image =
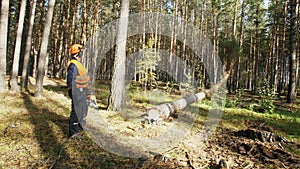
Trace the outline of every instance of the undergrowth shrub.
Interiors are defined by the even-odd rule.
[[[228,99],[225,104],[225,107],[228,108],[233,108],[238,106],[238,102],[239,102],[237,98],[237,97],[232,98],[234,99]]]
[[[225,107],[228,108],[233,108],[240,107],[241,103],[242,103],[242,99],[241,98],[244,93],[244,89],[239,89],[236,94],[234,98],[232,99],[228,99],[226,102]]]
[[[259,94],[259,99],[258,105],[257,109],[258,107],[259,112],[266,113],[273,113],[275,107],[274,102],[274,100],[273,100],[275,96],[274,88],[272,87],[270,88],[266,85],[262,86],[264,87],[259,88],[258,92]]]

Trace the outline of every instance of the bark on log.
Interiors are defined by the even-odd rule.
[[[174,101],[170,103],[166,103],[155,106],[149,109],[147,114],[149,115],[146,117],[144,117],[150,121],[159,121],[165,119],[166,119],[175,113],[181,110],[187,106],[193,103],[202,101],[204,98],[209,96],[213,93],[217,91],[227,80],[228,79],[230,74],[228,72],[221,81],[209,89],[195,94],[190,95],[180,99]]]

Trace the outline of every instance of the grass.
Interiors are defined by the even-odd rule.
[[[68,121],[70,110],[70,100],[67,96],[66,90],[62,90],[60,86],[46,86],[44,92],[44,98],[40,99],[34,98],[32,92],[34,89],[30,88],[28,93],[24,92],[19,94],[9,92],[1,93],[0,96],[1,101],[0,104],[0,158],[0,168],[49,168],[54,164],[55,168],[93,168],[89,166],[97,166],[100,168],[112,168],[112,166],[119,168],[123,166],[135,166],[136,160],[130,160],[116,156],[100,148],[88,137],[84,136],[85,140],[79,141],[67,139],[68,129]],[[101,160],[103,159],[111,159],[109,160]],[[59,159],[59,153],[61,156]]]
[[[225,108],[224,111],[223,120],[223,124],[232,125],[236,127],[236,126],[243,127],[243,122],[248,121],[257,121],[263,123],[265,122],[267,126],[273,127],[276,131],[277,132],[284,135],[289,138],[293,138],[299,141],[300,139],[300,111],[299,113],[300,108],[299,104],[295,103],[297,104],[289,105],[291,108],[292,106],[295,111],[288,111],[288,109],[283,109],[283,107],[277,104],[277,108],[272,112],[274,113],[262,113],[253,111],[243,108]],[[284,103],[284,101],[281,102]]]
[[[44,87],[44,98],[40,99],[33,97],[34,87],[30,86],[29,91],[18,94],[10,92],[0,93],[0,165],[4,168],[107,168],[131,168],[138,164],[138,160],[118,156],[110,153],[102,149],[83,133],[85,139],[80,141],[72,140],[67,140],[68,128],[68,122],[71,101],[68,97],[63,81],[56,80],[54,84],[49,84]],[[289,139],[299,143],[300,141],[300,108],[299,104],[278,106],[272,114],[264,113],[258,113],[246,109],[234,108],[225,108],[219,128],[242,129],[248,126],[250,121],[264,122],[275,130],[276,133],[283,135]],[[150,93],[139,92],[128,90],[128,94],[133,105],[139,108],[144,107],[148,107],[153,103],[160,103],[173,100],[179,96],[171,96],[164,92]],[[102,108],[106,108],[109,95],[109,82],[100,82],[96,84],[96,93]],[[194,125],[195,128],[200,128],[207,116],[210,101],[206,100],[198,104],[193,104],[194,108],[197,108],[199,116]],[[288,151],[299,154],[299,150],[292,148]],[[151,94],[156,97],[148,98]]]

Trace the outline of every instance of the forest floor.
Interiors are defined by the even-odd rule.
[[[41,100],[33,97],[34,86],[30,84],[29,91],[18,94],[10,92],[0,94],[0,168],[100,168],[104,169],[109,168],[154,168],[212,168],[296,168],[300,168],[300,106],[299,101],[294,104],[286,104],[282,98],[274,100],[275,108],[272,113],[260,113],[244,108],[246,104],[256,104],[260,98],[246,92],[238,98],[238,104],[231,108],[224,109],[222,118],[216,129],[206,141],[199,141],[206,118],[211,104],[210,100],[206,100],[200,103],[193,104],[193,110],[197,110],[197,116],[188,134],[179,143],[160,153],[153,154],[143,158],[132,158],[116,155],[102,148],[85,132],[80,133],[83,139],[67,139],[68,129],[68,120],[70,109],[70,99],[67,95],[64,81],[53,79],[46,79],[44,85],[44,96]],[[132,121],[116,112],[109,112],[104,109],[107,104],[109,82],[101,82],[96,91],[100,108],[100,110],[95,111],[108,121],[112,128],[119,133],[120,137],[148,138],[157,136],[172,126],[177,119],[163,121],[162,125],[150,125],[143,122],[142,118]],[[136,108],[135,117],[140,117],[147,108],[153,103],[136,91],[130,91],[129,96],[131,105]],[[173,100],[181,96],[170,95],[166,100]],[[236,99],[236,95],[227,95],[230,100]],[[191,110],[187,108],[183,112]],[[33,78],[30,83],[34,84]]]

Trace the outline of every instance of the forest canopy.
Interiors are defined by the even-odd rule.
[[[130,1],[129,15],[147,13],[152,13],[154,18],[156,13],[172,16],[169,22],[171,30],[170,36],[163,36],[158,17],[156,30],[146,33],[146,23],[140,23],[137,27],[139,34],[127,39],[126,51],[127,55],[140,51],[153,48],[155,52],[162,49],[176,56],[187,63],[194,69],[184,74],[194,78],[200,88],[209,86],[210,80],[207,76],[210,72],[203,64],[203,60],[194,58],[199,58],[196,53],[187,46],[188,42],[194,39],[187,39],[190,22],[204,36],[210,40],[213,50],[221,59],[226,71],[231,67],[231,75],[227,83],[227,87],[230,93],[244,88],[257,94],[263,86],[271,89],[280,96],[287,96],[287,102],[294,102],[297,95],[297,87],[299,83],[299,8],[299,1],[293,0],[281,1],[233,0],[203,1],[189,0],[180,1],[176,0],[155,1],[151,0],[143,1]],[[26,87],[27,81],[26,75],[42,78],[39,73],[49,77],[64,78],[66,73],[65,68],[69,58],[69,48],[71,44],[78,43],[86,45],[88,41],[97,35],[104,27],[120,18],[121,1],[117,0],[98,1],[84,0],[77,0],[73,1],[67,0],[24,0],[20,1],[14,0],[7,1],[1,0],[1,37],[7,37],[0,49],[3,54],[1,58],[2,78],[7,75],[11,75],[9,89],[18,90],[18,83],[14,83],[17,75],[22,75],[22,87]],[[101,54],[103,58],[97,69],[96,78],[101,79],[111,79],[112,77],[115,49],[112,45],[111,50]],[[146,77],[171,80],[163,73],[158,72]],[[109,36],[101,35],[105,39],[115,39],[117,32],[112,32]],[[170,75],[176,79],[176,75],[182,68],[174,66],[174,74]],[[47,39],[45,37],[47,28],[51,28]],[[179,38],[177,30],[180,30],[184,37]],[[6,90],[6,85],[2,84],[1,90]]]

